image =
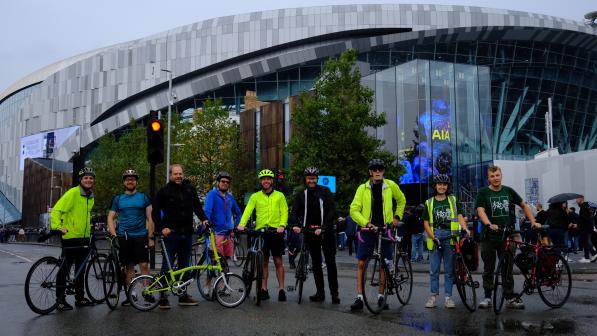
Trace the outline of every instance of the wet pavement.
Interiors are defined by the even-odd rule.
[[[354,259],[341,250],[338,255],[340,292],[342,301],[341,305],[332,305],[328,294],[326,303],[309,303],[307,296],[315,292],[311,274],[306,284],[303,304],[296,303],[296,293],[288,291],[288,302],[282,303],[276,301],[273,269],[270,273],[270,294],[273,299],[256,308],[251,297],[237,308],[231,309],[224,308],[217,303],[202,301],[198,307],[177,307],[175,298],[169,298],[174,307],[168,311],[139,312],[129,307],[121,307],[111,312],[105,304],[88,308],[76,309],[70,312],[55,312],[46,316],[38,316],[29,309],[24,298],[23,284],[27,272],[33,262],[42,256],[59,254],[59,248],[39,245],[1,244],[0,249],[0,291],[2,313],[0,317],[0,335],[116,335],[120,334],[141,335],[188,335],[192,334],[273,335],[319,335],[339,334],[343,335],[384,334],[415,335],[423,334],[484,335],[595,335],[594,326],[597,316],[597,268],[595,264],[586,264],[582,267],[595,267],[596,272],[573,273],[573,288],[569,301],[561,309],[548,309],[536,293],[525,297],[526,310],[508,310],[496,317],[493,312],[480,310],[470,314],[463,306],[454,288],[454,299],[458,307],[450,310],[440,307],[433,309],[425,309],[424,305],[429,295],[428,265],[415,265],[415,281],[412,298],[407,306],[400,305],[395,297],[389,299],[390,309],[375,316],[366,311],[359,313],[350,313],[348,307],[354,299],[356,285]],[[286,286],[294,283],[293,271],[287,271]],[[196,286],[190,286],[190,292],[195,297],[199,296]],[[520,277],[516,277],[518,289],[520,284]],[[481,281],[480,275],[475,274],[476,280]],[[480,288],[476,295],[482,296]]]

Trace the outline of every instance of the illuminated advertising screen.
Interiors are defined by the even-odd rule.
[[[42,132],[21,138],[20,155],[20,170],[24,170],[24,163],[26,158],[50,158],[53,152],[59,147],[78,130],[79,126],[71,127]]]
[[[318,185],[321,185],[329,188],[332,193],[336,193],[336,176],[318,176]]]

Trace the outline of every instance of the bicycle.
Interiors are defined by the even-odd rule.
[[[399,302],[403,305],[408,304],[412,293],[413,280],[411,263],[407,252],[402,252],[402,240],[395,230],[387,228],[376,228],[370,230],[377,235],[377,242],[372,256],[367,258],[362,276],[362,290],[364,302],[368,310],[374,314],[379,314],[384,308],[388,295],[394,295],[394,290]],[[389,268],[392,261],[384,259],[380,252],[382,241],[391,241],[394,249],[393,254],[394,260],[392,269]],[[369,231],[369,229],[363,228],[360,231]],[[361,240],[359,231],[357,235],[359,240]]]
[[[314,234],[314,230],[320,229],[320,226],[309,226],[301,229],[302,239],[300,254],[296,267],[295,276],[296,280],[295,287],[298,291],[298,303],[300,304],[302,301],[303,286],[308,277],[310,267],[309,266],[309,252],[308,245],[305,238],[305,233],[309,233]],[[324,231],[322,228],[320,235],[323,235]]]
[[[454,282],[462,302],[470,312],[474,312],[477,307],[477,302],[476,289],[479,288],[479,282],[474,280],[471,273],[466,265],[464,257],[461,251],[462,246],[467,238],[465,239],[459,239],[462,235],[451,235],[451,236],[439,239],[440,244],[434,243],[438,250],[442,248],[441,242],[448,240],[456,240],[454,244],[454,266],[453,270],[454,274]]]
[[[189,285],[194,281],[197,276],[197,272],[204,270],[211,271],[220,271],[219,276],[215,279],[214,292],[215,297],[220,304],[227,308],[234,308],[241,304],[246,299],[246,290],[242,278],[235,274],[222,272],[223,268],[215,244],[215,235],[212,229],[208,227],[207,232],[209,233],[211,246],[213,250],[215,263],[207,263],[194,265],[180,269],[174,269],[169,260],[163,237],[157,233],[154,235],[159,237],[163,259],[167,264],[169,270],[165,273],[160,273],[156,275],[141,275],[133,279],[127,292],[127,296],[132,306],[141,311],[149,311],[157,307],[160,295],[170,292],[176,296],[182,296],[186,294]],[[189,272],[190,276],[186,277]],[[139,297],[137,293],[141,294]]]
[[[202,297],[208,301],[215,301],[214,290],[213,292],[215,281],[221,274],[223,272],[224,274],[229,273],[229,266],[226,258],[221,257],[218,255],[216,260],[216,255],[210,248],[213,242],[215,245],[216,239],[213,230],[207,229],[203,234],[193,245],[200,244],[200,249],[201,253],[197,254],[195,258],[200,255],[199,259],[195,261],[195,265],[213,265],[211,266],[221,265],[221,270],[217,269],[210,270],[206,268],[197,271],[196,275],[198,290]]]
[[[512,269],[515,264],[525,279],[522,291],[513,298],[519,300],[524,294],[531,295],[536,289],[544,303],[551,308],[558,308],[563,306],[569,298],[572,281],[569,265],[557,250],[547,246],[543,246],[539,238],[535,244],[523,242],[515,239],[511,236],[522,233],[511,228],[499,229],[503,232],[504,248],[495,271],[494,279],[493,304],[495,314],[499,314],[502,310],[507,289],[513,289],[513,278]],[[550,226],[542,225],[541,230],[547,230]],[[520,249],[520,253],[515,255],[516,249]]]
[[[104,293],[108,307],[113,310],[117,307],[120,299],[120,292],[126,292],[126,279],[124,267],[120,262],[118,252],[118,240],[117,236],[111,236],[106,238],[110,247],[110,251],[104,264],[105,277],[104,286]]]
[[[43,315],[51,313],[58,305],[56,289],[58,289],[57,278],[60,271],[66,272],[65,289],[65,295],[75,295],[75,280],[80,276],[84,276],[84,282],[85,290],[89,298],[92,302],[97,304],[102,303],[105,299],[103,288],[103,282],[105,278],[103,268],[107,255],[98,253],[95,243],[98,239],[93,231],[88,245],[72,247],[62,247],[60,257],[46,256],[41,258],[32,265],[26,277],[24,290],[26,301],[30,309],[36,313]],[[82,248],[89,248],[89,251],[82,265],[74,271],[74,275],[71,278],[71,270],[63,270],[66,261],[65,256],[66,251]],[[39,238],[37,242],[43,242],[53,236],[62,235],[62,231],[53,230],[49,233]]]
[[[247,295],[249,295],[251,291],[253,281],[255,281],[256,301],[256,305],[259,307],[261,300],[259,292],[262,287],[264,258],[263,249],[264,244],[263,235],[268,234],[278,234],[275,228],[262,229],[256,230],[245,230],[249,237],[252,236],[254,237],[251,247],[247,252],[247,256],[243,267],[242,278],[245,284],[247,291]]]
[[[242,245],[236,233],[233,237],[234,249],[233,261],[234,265],[238,267],[242,267],[244,262],[245,261],[247,252],[246,251],[246,246]]]

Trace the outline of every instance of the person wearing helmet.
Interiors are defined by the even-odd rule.
[[[137,190],[139,176],[135,170],[128,169],[123,172],[122,176],[124,188],[124,192],[120,193],[114,197],[108,215],[108,230],[111,235],[118,237],[119,247],[119,254],[120,262],[126,267],[126,282],[128,286],[135,275],[135,265],[139,264],[141,274],[149,274],[149,248],[154,246],[154,225],[151,217],[152,207],[149,197],[143,193]],[[130,305],[128,298],[122,302],[123,306]],[[118,223],[115,222],[118,217]]]
[[[368,230],[358,232],[360,237],[356,254],[358,259],[357,270],[357,297],[350,307],[351,311],[361,311],[364,305],[362,292],[363,288],[362,279],[366,259],[372,255],[378,238],[373,231],[391,225],[397,226],[403,215],[406,199],[399,187],[394,181],[384,178],[385,164],[382,159],[372,159],[369,163],[368,168],[369,180],[358,187],[350,207],[350,216],[357,224],[360,229],[367,228]],[[391,241],[383,241],[380,250],[384,258],[391,260],[393,257]],[[387,307],[382,295],[380,295],[378,304]],[[395,210],[393,210],[393,201],[397,202]]]
[[[76,269],[82,269],[89,251],[89,247],[83,248],[88,245],[91,233],[91,211],[94,205],[94,196],[92,190],[95,180],[95,173],[91,168],[85,167],[79,171],[78,175],[79,179],[79,185],[68,190],[57,202],[52,208],[51,217],[51,230],[58,230],[62,232],[61,241],[63,247],[82,247],[80,248],[64,250],[64,255],[65,261],[57,277],[57,282],[56,295],[58,304],[57,309],[61,311],[70,310],[74,308],[66,301],[65,290],[66,277],[74,261]],[[75,303],[76,307],[93,306],[92,302],[84,297],[84,275],[80,274],[75,280]]]
[[[233,196],[229,191],[231,181],[231,177],[229,173],[222,171],[217,174],[216,179],[216,186],[207,193],[204,207],[204,211],[209,221],[214,227],[216,234],[216,245],[219,254],[229,259],[234,253],[234,242],[232,238],[233,231],[240,221],[242,213]]]
[[[337,270],[335,258],[336,250],[336,233],[334,229],[334,222],[336,211],[336,206],[329,188],[317,184],[319,171],[316,167],[306,167],[303,174],[305,189],[298,193],[293,204],[293,217],[296,221],[293,225],[294,233],[300,233],[303,228],[307,229],[304,234],[304,238],[308,246],[311,257],[313,272],[316,288],[316,293],[310,297],[310,301],[315,302],[325,301],[325,295],[322,265],[322,248],[327,266],[328,284],[333,304],[339,304]]]
[[[169,169],[169,182],[157,192],[152,205],[152,218],[158,231],[164,236],[163,240],[172,266],[176,257],[179,269],[190,266],[194,228],[194,219],[193,214],[197,216],[203,225],[207,225],[208,221],[195,188],[190,181],[184,178],[184,170],[181,164],[172,164]],[[193,299],[189,294],[185,294],[178,299],[180,306],[198,306],[198,301]],[[163,293],[159,302],[159,309],[170,309],[171,307],[165,293]],[[168,269],[168,263],[162,262],[162,272],[166,273]]]
[[[256,230],[264,228],[275,228],[278,234],[272,234],[264,235],[264,244],[263,248],[264,258],[262,287],[258,294],[263,301],[269,299],[268,284],[269,255],[271,254],[274,261],[278,283],[278,301],[286,301],[286,294],[284,288],[285,277],[282,256],[284,254],[285,246],[283,234],[287,225],[288,217],[288,206],[284,194],[273,189],[273,183],[275,175],[272,170],[266,169],[259,171],[258,176],[261,186],[261,190],[251,195],[238,226],[238,230],[243,231],[251,216],[254,210],[256,214]]]
[[[459,234],[461,230],[465,231],[467,236],[471,235],[462,214],[462,208],[457,202],[455,197],[449,194],[450,176],[443,174],[433,176],[434,196],[428,199],[424,204],[423,219],[424,226],[427,236],[427,247],[430,252],[430,282],[431,296],[424,306],[427,308],[435,308],[438,295],[439,295],[439,277],[442,259],[444,264],[444,285],[445,299],[444,306],[447,308],[454,308],[455,304],[451,297],[452,295],[454,267],[454,239],[440,240],[451,236]]]

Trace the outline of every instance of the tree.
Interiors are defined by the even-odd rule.
[[[205,101],[203,108],[195,110],[191,123],[182,123],[177,130],[176,140],[180,145],[174,152],[174,162],[183,164],[185,168],[185,174],[198,188],[200,193],[205,193],[211,189],[215,175],[220,171],[226,171],[230,173],[233,179],[233,189],[242,193],[250,188],[252,179],[240,167],[245,166],[240,163],[244,157],[240,141],[240,129],[238,124],[229,118],[228,110],[224,107],[221,99]]]
[[[381,113],[376,115],[371,109],[373,101],[373,91],[361,84],[361,76],[356,66],[356,52],[349,49],[338,58],[328,59],[320,76],[316,81],[314,92],[305,92],[300,95],[299,103],[292,117],[294,128],[292,137],[287,147],[292,159],[291,176],[295,183],[301,183],[303,169],[307,166],[317,166],[323,174],[337,176],[337,195],[338,209],[342,212],[346,213],[358,185],[367,179],[367,165],[370,158],[382,158],[388,165],[386,176],[397,179],[402,174],[402,168],[395,165],[396,157],[386,150],[382,149],[383,141],[375,138],[367,133],[367,128],[376,128],[385,125],[385,114]]]
[[[147,159],[146,128],[133,121],[131,121],[128,128],[118,137],[114,134],[107,134],[99,139],[99,144],[91,154],[89,165],[94,169],[96,176],[96,182],[93,190],[95,195],[95,204],[94,209],[100,213],[106,212],[110,208],[112,197],[123,191],[122,176],[123,171],[127,169],[135,169],[138,173],[140,177],[138,185],[138,189],[149,195],[149,166]],[[157,167],[156,171],[163,171]],[[160,164],[158,167],[164,167]]]

